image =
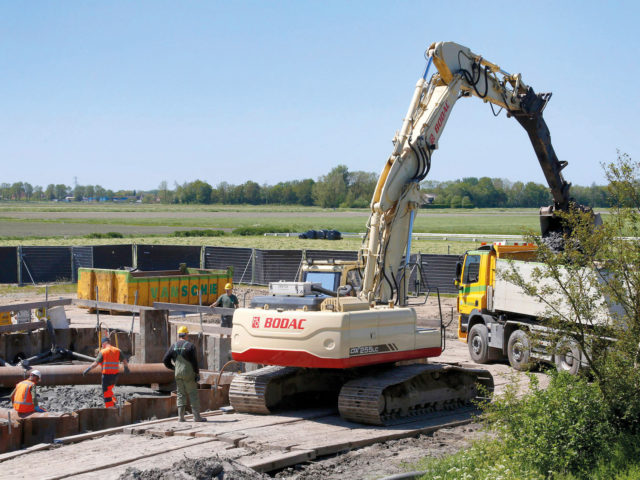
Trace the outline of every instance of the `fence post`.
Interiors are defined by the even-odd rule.
[[[137,269],[137,260],[138,262],[137,255],[137,250],[135,242],[134,244],[133,242],[131,246],[132,248],[132,260],[133,266],[132,264],[133,269]]]
[[[254,248],[252,249],[251,258],[251,285],[255,285],[256,265],[256,249]]]
[[[68,247],[70,251],[70,258],[71,278],[71,283],[75,283],[77,281],[76,276],[76,272],[74,269],[74,248],[75,247],[72,246]]]
[[[22,246],[18,246],[17,251],[17,276],[18,286],[23,286],[22,277]]]

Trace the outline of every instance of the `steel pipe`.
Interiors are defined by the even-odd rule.
[[[83,376],[83,371],[87,368],[88,364],[39,366],[35,367],[42,373],[41,381],[37,384],[42,386],[63,385],[101,384],[101,370],[99,366],[94,368],[89,374]],[[167,369],[161,362],[151,364],[129,364],[129,373],[124,373],[122,365],[120,367],[120,373],[116,384],[123,385],[149,385],[154,383],[161,384],[167,384],[174,381],[174,371]],[[0,387],[12,388],[19,382],[28,377],[28,371],[20,367],[6,367],[0,367]]]

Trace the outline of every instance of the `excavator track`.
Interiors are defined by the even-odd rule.
[[[493,391],[493,378],[489,372],[481,369],[468,369],[446,364],[414,364],[399,366],[380,366],[373,370],[326,370],[271,366],[236,376],[230,385],[229,396],[231,404],[238,413],[271,414],[276,408],[309,406],[310,395],[324,394],[325,404],[337,402],[340,414],[344,419],[358,423],[377,425],[386,425],[400,422],[407,418],[411,418],[443,410],[454,410],[468,405]],[[485,389],[479,389],[478,384],[483,385]]]
[[[331,370],[309,369],[294,367],[269,366],[254,371],[235,376],[230,386],[229,393],[230,403],[237,412],[246,413],[269,414],[276,408],[281,408],[287,406],[296,407],[296,400],[302,404],[313,403],[313,398],[308,402],[309,398],[314,396],[333,397],[334,402],[343,383],[350,378],[348,370]],[[304,396],[305,400],[301,400]]]
[[[391,368],[377,374],[359,378],[346,382],[341,389],[338,401],[340,414],[345,419],[354,422],[375,425],[386,425],[399,422],[408,417],[416,417],[443,410],[453,410],[470,405],[475,400],[480,400],[493,391],[494,384],[492,375],[487,371],[480,369],[468,369],[446,364],[414,364]],[[479,389],[478,384],[483,385],[485,389]]]

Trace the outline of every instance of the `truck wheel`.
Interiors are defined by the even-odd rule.
[[[470,331],[468,337],[468,346],[471,359],[475,362],[481,364],[485,364],[489,362],[488,332],[487,327],[483,324],[480,323],[473,326]]]
[[[572,375],[577,375],[581,368],[581,358],[582,360],[581,349],[575,340],[567,338],[563,338],[558,342],[554,356],[554,362],[558,371],[561,372],[567,372]]]
[[[515,330],[510,336],[508,342],[508,357],[510,365],[515,369],[519,371],[527,371],[532,367],[531,358],[531,350],[529,337],[525,331],[521,330]]]

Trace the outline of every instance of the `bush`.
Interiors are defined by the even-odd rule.
[[[89,234],[84,237],[87,238],[94,239],[111,238],[124,238],[123,234],[119,232],[115,232],[99,233],[95,232]]]
[[[204,230],[186,230],[176,231],[170,236],[179,237],[217,237],[225,235],[225,232],[222,230],[217,230],[208,229]]]
[[[260,227],[242,227],[234,229],[232,232],[233,235],[246,236],[264,235],[266,233],[290,233],[293,231],[289,228],[278,227],[268,226],[262,226]]]
[[[589,384],[586,379],[564,373],[552,373],[549,387],[544,390],[539,387],[536,377],[531,376],[531,393],[521,398],[516,397],[515,385],[503,396],[485,407],[489,424],[497,431],[504,442],[506,453],[524,466],[545,474],[549,472],[574,474],[580,477],[586,476],[596,463],[607,455],[608,448],[615,438],[615,433],[605,400],[597,384]]]

